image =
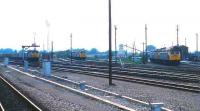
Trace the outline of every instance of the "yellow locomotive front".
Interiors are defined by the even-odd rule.
[[[85,51],[80,51],[80,59],[85,59],[86,57]]]
[[[30,65],[35,66],[39,66],[39,52],[35,50],[28,50],[26,60],[28,61]]]
[[[39,58],[39,56],[38,52],[33,52],[31,55],[32,58]]]
[[[180,61],[181,57],[180,52],[178,51],[173,51],[169,52],[169,60],[172,61]]]
[[[168,54],[170,63],[175,64],[179,65],[177,64],[179,64],[181,59],[180,48],[177,46],[175,46],[170,49]]]

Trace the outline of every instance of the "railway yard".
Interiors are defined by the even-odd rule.
[[[198,10],[200,10],[199,1],[193,1],[169,0],[165,1],[133,0],[65,0],[58,1],[50,0],[32,0],[28,1],[20,0],[19,1],[13,0],[9,1],[3,0],[0,4],[1,17],[0,34],[1,39],[0,48],[0,111],[200,111],[200,59],[199,42],[200,16]]]
[[[122,68],[117,64],[113,64],[112,77],[114,85],[108,85],[108,71],[106,62],[102,62],[74,60],[71,63],[70,59],[63,59],[59,58],[51,62],[52,64],[51,76],[45,76],[42,72],[42,67],[29,67],[27,71],[25,71],[21,60],[11,59],[7,67],[5,67],[3,61],[0,68],[1,84],[1,88],[3,92],[1,90],[1,107],[7,111],[12,111],[12,106],[17,110],[38,110],[63,111],[68,110],[75,111],[73,110],[90,111],[116,111],[120,110],[137,111],[149,111],[158,108],[155,106],[160,106],[163,111],[200,111],[200,83],[199,66],[195,64],[195,68],[193,67],[194,63],[184,64],[175,67],[173,66],[166,66],[149,63],[148,64],[132,65],[127,64]],[[5,81],[11,84],[23,94],[30,102],[25,99],[18,99],[17,93],[12,94],[15,90],[9,91],[13,88],[9,88]],[[5,94],[10,94],[10,96],[5,96]],[[26,109],[27,107],[32,109]]]

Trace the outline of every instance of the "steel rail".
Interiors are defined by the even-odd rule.
[[[5,110],[2,104],[1,103],[0,101],[0,109],[1,111],[5,111]]]
[[[131,82],[140,83],[144,84],[157,86],[170,88],[182,90],[186,91],[195,92],[199,93],[200,91],[200,87],[198,86],[194,86],[182,84],[179,84],[167,82],[152,80],[140,78],[132,77],[123,76],[119,75],[113,75],[113,79],[122,81]],[[64,69],[60,70],[61,71],[63,72],[64,71],[76,73],[88,75],[98,77],[108,78],[108,75],[107,75],[103,73],[97,72],[85,71],[81,70],[67,69],[62,70]]]
[[[4,81],[4,83],[5,83],[16,93],[20,96],[27,102],[33,106],[36,110],[41,111],[43,110],[41,109],[29,99],[23,94],[12,85],[10,84],[12,83],[10,83],[0,75],[0,79]]]

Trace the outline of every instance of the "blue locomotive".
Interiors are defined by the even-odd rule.
[[[169,48],[165,48],[157,49],[157,50],[150,53],[150,61],[156,63],[171,65],[179,65],[180,63],[181,58],[180,49],[178,46],[174,46]]]

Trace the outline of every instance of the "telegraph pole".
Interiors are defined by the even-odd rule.
[[[126,42],[126,59],[128,57],[128,53],[127,48],[128,46]]]
[[[109,85],[112,85],[112,24],[111,17],[112,19],[111,14],[111,0],[109,0]]]
[[[116,25],[114,26],[115,30],[115,63],[117,63],[117,52],[116,39],[116,35],[117,31],[116,33],[117,29],[117,26]]]
[[[134,44],[135,52],[135,56],[137,52],[136,48],[136,44],[135,46]],[[135,44],[135,40],[134,43]]]
[[[146,63],[148,59],[147,48],[147,24],[145,24],[145,50],[146,48],[145,53],[146,51],[145,56],[145,61]]]
[[[196,33],[196,51],[198,54],[198,33]]]
[[[32,44],[36,45],[35,39],[36,33],[37,32],[33,32],[34,38],[34,43]],[[34,47],[34,50],[36,50],[36,47]]]
[[[177,24],[177,46],[179,46],[179,41],[178,34],[179,28]]]
[[[70,48],[71,46],[70,51],[70,56],[71,60],[70,58],[71,62],[72,65],[72,32],[70,35]]]
[[[187,40],[186,42],[186,36],[185,39],[185,47],[187,44],[186,45]]]
[[[134,40],[133,47],[133,58],[134,60],[135,51],[134,53],[135,49],[135,42]]]
[[[53,62],[53,40],[51,43],[51,59]]]
[[[46,20],[46,25],[48,29],[47,36],[47,52],[49,52],[49,36],[50,30],[49,32],[50,22],[49,24],[48,20]]]
[[[142,45],[143,43],[143,58],[142,61],[143,59],[143,64],[145,64],[144,51],[144,47],[145,43],[143,41]]]
[[[43,53],[45,51],[45,47],[44,42],[43,40]]]

